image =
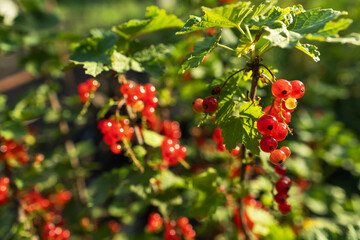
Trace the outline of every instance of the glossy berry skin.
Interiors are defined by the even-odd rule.
[[[285,146],[281,147],[280,150],[282,150],[285,154],[287,159],[288,158],[289,158],[291,154],[291,151],[289,147]]]
[[[288,81],[284,79],[280,79],[276,81],[272,84],[272,86],[271,90],[273,95],[278,98],[285,98],[289,96],[291,94],[292,90],[292,86],[289,81]]]
[[[286,161],[286,156],[284,152],[278,149],[274,150],[270,155],[270,160],[272,164],[277,165],[284,163],[285,159]]]
[[[283,203],[284,202],[285,202],[288,197],[288,194],[286,193],[278,193],[274,196],[274,200],[279,204]]]
[[[293,80],[295,81],[291,81],[290,83],[292,87],[292,91],[290,95],[291,98],[298,99],[302,97],[305,93],[305,88],[304,84],[301,81],[297,80]]]
[[[203,103],[203,99],[201,98],[197,98],[193,103],[192,108],[193,106],[193,110],[197,113],[201,113],[204,112]]]
[[[265,135],[267,135],[271,134],[273,130],[277,127],[278,123],[278,121],[274,116],[266,114],[259,118],[257,122],[257,127],[259,132]]]
[[[288,177],[284,176],[280,177],[282,178],[279,178],[275,185],[275,187],[278,193],[287,193],[290,188],[292,184],[290,179]]]
[[[270,136],[265,136],[261,139],[260,143],[260,147],[262,151],[266,152],[270,152],[274,151],[277,147],[278,143],[277,143],[276,139]]]
[[[284,176],[286,174],[287,170],[286,166],[282,165],[277,165],[276,167],[275,165],[275,169],[274,167],[276,173],[281,176]]]
[[[275,129],[271,132],[270,136],[274,137],[277,141],[281,141],[285,139],[288,133],[288,129],[287,125],[283,123],[279,123]]]
[[[203,107],[206,112],[211,113],[216,111],[218,106],[218,101],[215,97],[209,96],[207,97],[205,97],[203,101]]]
[[[155,212],[154,212],[150,214],[148,220],[147,229],[151,232],[155,232],[159,230],[160,230],[163,225],[163,220],[160,214]]]
[[[280,122],[285,122],[287,125],[291,120],[291,112],[290,112],[283,110],[282,113],[282,117],[279,112],[278,112],[274,109],[273,108],[270,112],[270,114],[276,117],[279,123]]]
[[[115,154],[120,154],[122,150],[122,148],[120,144],[115,144],[117,143],[113,144],[110,146],[110,150]]]
[[[291,209],[291,207],[290,203],[289,203],[286,201],[282,202],[281,202],[278,207],[279,211],[284,214],[288,213]]]

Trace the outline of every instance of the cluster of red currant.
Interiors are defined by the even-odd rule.
[[[131,140],[134,135],[134,131],[133,127],[129,126],[130,122],[128,119],[123,119],[117,120],[113,118],[108,118],[110,119],[103,119],[99,121],[98,126],[98,127],[103,135],[103,140],[106,144],[110,146],[110,150],[115,154],[117,154],[121,153],[122,149],[122,148],[119,142],[123,141],[125,139],[129,141]]]
[[[173,220],[169,220],[169,221],[165,223],[164,239],[167,240],[181,240],[181,234],[183,235],[186,240],[190,240],[195,239],[196,235],[196,233],[193,228],[191,224],[189,222],[188,218],[181,216],[183,217],[179,217],[177,221]],[[149,215],[147,224],[146,229],[151,232],[156,232],[160,231],[162,227],[164,222],[160,214],[155,212],[154,212]]]
[[[100,85],[98,81],[94,79],[89,79],[85,81],[87,82],[81,83],[78,86],[78,92],[80,96],[80,100],[81,102],[85,102],[88,101],[91,95],[91,93],[95,92],[99,87]]]
[[[25,164],[29,161],[29,157],[27,152],[23,144],[20,143],[16,143],[14,140],[10,139],[8,140],[2,137],[0,137],[0,160],[3,161],[12,160],[16,160],[21,164]]]
[[[142,112],[143,117],[149,118],[155,113],[155,109],[158,104],[158,99],[156,96],[156,88],[152,84],[138,85],[131,81],[127,81],[126,83],[122,84],[120,88],[120,92],[124,95],[125,99],[127,105],[131,106],[135,112]]]
[[[8,196],[7,196],[9,188],[8,187],[10,183],[10,179],[7,177],[3,177],[1,178],[0,179],[0,205],[3,205],[7,203],[8,201]]]
[[[275,98],[270,106],[264,108],[265,115],[259,118],[257,125],[259,132],[265,135],[260,142],[260,149],[265,152],[270,152],[270,161],[275,165],[282,164],[291,154],[289,147],[283,147],[277,150],[278,142],[285,139],[289,131],[288,124],[291,119],[291,112],[297,107],[297,100],[303,96],[305,92],[305,88],[302,82],[297,80],[293,81],[288,81],[284,79],[279,79],[273,83],[271,91]]]
[[[47,224],[46,222],[43,228],[42,238],[45,240],[68,240],[70,237],[70,231],[54,224],[48,222]]]
[[[150,214],[148,218],[148,222],[146,228],[147,230],[151,232],[155,232],[159,231],[162,227],[163,225],[163,220],[160,214],[155,212],[154,212]]]
[[[287,167],[279,165],[275,167],[275,172],[279,175],[281,176],[276,183],[275,186],[277,193],[274,197],[275,200],[278,204],[278,208],[280,212],[284,214],[288,213],[291,209],[291,207],[290,203],[285,200],[290,196],[288,196],[288,192],[292,184],[290,178],[284,176],[286,173],[286,168]]]
[[[223,143],[223,137],[221,137],[221,132],[222,130],[218,128],[216,128],[213,133],[212,138],[215,143],[217,143],[217,150],[221,152],[226,151],[228,152],[229,154],[228,150],[226,150],[225,145]],[[239,146],[235,146],[237,147],[231,151],[231,155],[234,156],[238,156],[240,152],[240,148]]]
[[[187,152],[187,150],[185,146],[180,145],[176,139],[172,139],[168,137],[165,137],[161,145],[162,156],[163,158],[163,163],[161,164],[161,168],[166,168],[169,166],[176,165],[179,161],[183,161],[185,159]]]
[[[218,99],[212,96],[208,96],[203,99],[201,98],[197,98],[193,103],[193,110],[198,113],[206,112],[208,113],[212,113],[216,111],[218,107]]]
[[[43,197],[41,194],[34,190],[26,194],[20,193],[19,196],[21,199],[22,207],[26,213],[32,215],[37,214],[42,218],[45,223],[43,226],[43,231],[42,235],[43,239],[50,240],[66,240],[70,238],[70,231],[64,228],[65,222],[62,216],[62,211],[66,203],[70,200],[72,195],[69,191],[65,190],[60,190],[59,192],[49,195],[48,198]]]

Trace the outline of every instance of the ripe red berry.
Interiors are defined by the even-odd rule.
[[[189,224],[188,218],[184,217],[180,217],[179,219],[178,217],[177,224],[178,226],[182,228],[186,227],[185,226]]]
[[[277,147],[278,143],[277,143],[276,139],[270,136],[265,136],[261,139],[260,143],[260,147],[262,151],[266,152],[270,152],[274,151]]]
[[[213,141],[217,143],[221,143],[222,145],[223,139],[221,136],[221,131],[223,131],[219,128],[216,128],[214,131],[213,135],[212,136]]]
[[[234,149],[232,149],[231,154],[233,156],[238,156],[239,155],[241,150],[239,146],[235,146],[237,147]]]
[[[85,93],[80,95],[80,100],[81,102],[85,102],[88,101],[90,97],[90,93],[88,92]]]
[[[216,111],[218,106],[218,101],[215,97],[209,96],[207,97],[205,97],[203,101],[203,107],[206,112],[211,113]]]
[[[284,152],[281,150],[277,149],[273,151],[270,155],[270,160],[272,164],[277,165],[281,164],[286,160],[286,156]]]
[[[120,90],[120,92],[124,95],[126,95],[131,94],[135,87],[135,83],[128,81],[130,82],[127,82],[121,85]]]
[[[291,154],[291,151],[289,147],[285,146],[281,147],[280,150],[282,150],[285,154],[287,159],[288,158],[289,158]]]
[[[287,125],[283,123],[279,123],[276,127],[271,133],[270,135],[276,139],[277,141],[281,141],[285,139],[288,133],[288,129]]]
[[[277,119],[274,116],[266,114],[259,118],[259,119],[257,122],[257,127],[259,132],[265,135],[268,135],[277,127],[278,123]]]
[[[163,224],[163,220],[159,213],[154,212],[150,214],[148,220],[147,228],[150,232],[154,232],[159,231]]]
[[[85,82],[88,86],[90,91],[95,91],[99,88],[100,84],[97,80],[93,79],[89,79]]]
[[[278,193],[287,193],[290,188],[292,184],[290,179],[288,177],[284,176],[283,176],[279,178],[275,185],[275,187]]]
[[[203,99],[201,98],[197,98],[193,103],[192,108],[193,106],[193,110],[197,113],[202,113],[204,111],[203,104]]]
[[[279,211],[284,214],[288,213],[291,209],[291,207],[290,203],[289,203],[286,201],[282,202],[281,202],[278,207]]]
[[[113,144],[110,146],[110,150],[115,154],[117,154],[121,153],[122,149],[121,145],[119,144],[115,144],[117,143]]]
[[[278,165],[276,166],[275,167],[275,172],[279,175],[284,176],[286,174],[287,170],[286,166],[282,165]]]
[[[284,79],[279,79],[272,84],[272,89],[271,87],[272,94],[276,97],[281,98],[285,98],[289,96],[291,94],[292,90],[292,86],[289,81],[288,81]]]
[[[288,198],[288,194],[286,193],[278,193],[274,196],[274,200],[279,204],[283,203]]]
[[[84,95],[84,94],[89,92],[91,88],[90,87],[88,84],[84,83],[80,83],[78,86],[78,92],[80,95]]]
[[[221,90],[221,87],[217,86],[215,86],[214,88],[213,86],[212,93],[211,91],[212,95],[216,95],[220,94]]]
[[[282,113],[282,117],[279,112],[278,112],[273,108],[270,112],[270,114],[275,116],[277,118],[278,122],[283,122],[283,120],[287,125],[291,120],[291,113],[287,111],[283,110]],[[284,120],[283,119],[284,117]]]
[[[291,81],[290,83],[292,86],[292,91],[290,95],[291,98],[298,99],[302,97],[305,93],[305,88],[304,84],[301,81],[297,80],[293,80],[295,81]]]

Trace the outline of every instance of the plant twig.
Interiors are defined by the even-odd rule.
[[[239,70],[230,75],[225,81],[221,87],[221,91],[222,90],[230,79],[234,76],[242,71],[246,70],[248,68],[243,68]]]
[[[144,168],[136,157],[130,146],[129,142],[127,140],[123,140],[124,145],[126,152],[126,153],[130,158],[136,166],[142,173],[144,172]]]

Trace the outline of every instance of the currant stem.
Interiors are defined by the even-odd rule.
[[[217,43],[217,46],[230,51],[235,52],[235,50],[225,45],[223,45],[219,43]]]
[[[126,153],[130,158],[136,166],[140,171],[141,172],[143,173],[144,172],[144,168],[138,160],[135,155],[130,146],[129,142],[127,140],[123,140],[124,145],[126,152]]]
[[[246,68],[243,68],[239,70],[230,75],[225,81],[221,87],[221,91],[222,90],[230,79],[234,76],[242,71],[246,70]]]
[[[259,66],[261,66],[265,68],[271,75],[274,81],[276,81],[276,78],[272,72],[268,67],[263,64],[259,64]]]

